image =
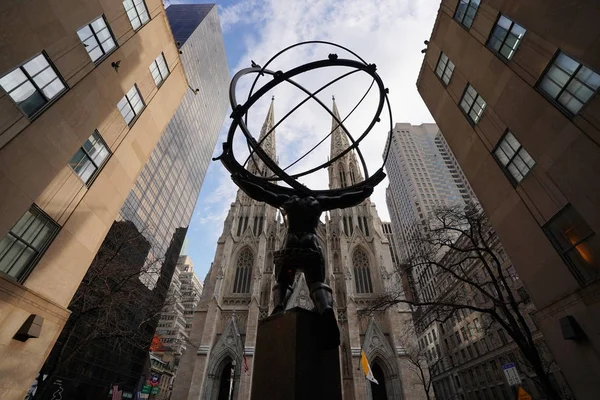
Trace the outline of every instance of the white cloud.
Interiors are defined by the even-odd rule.
[[[348,0],[344,1],[282,0],[258,1],[251,0],[219,9],[224,31],[234,32],[238,26],[252,25],[252,37],[239,37],[247,47],[234,71],[250,66],[250,59],[262,65],[273,55],[289,45],[305,40],[328,40],[349,48],[370,63],[374,63],[385,84],[389,89],[394,122],[410,122],[414,124],[433,121],[416,90],[416,81],[423,56],[420,51],[424,46],[423,41],[429,38],[440,0],[414,0],[378,1]],[[276,139],[280,166],[286,166],[319,141],[330,130],[331,118],[315,103],[309,101],[277,129]],[[334,93],[342,118],[353,108],[371,81],[355,75],[323,91],[318,97],[329,106]],[[377,124],[367,139],[362,143],[361,148],[371,174],[381,166],[383,149],[390,125]],[[351,58],[342,51],[323,47],[299,48],[269,68],[286,70],[301,63],[325,58],[329,52],[336,52],[340,57]],[[276,115],[279,119],[307,95],[289,85],[282,84],[274,88]],[[374,91],[345,123],[355,138],[371,119],[379,94]],[[298,77],[297,81],[313,91],[334,77],[346,71],[341,68],[336,71],[317,71]],[[253,107],[249,120],[250,129],[258,136],[270,99],[270,95],[265,97]],[[328,140],[311,155],[290,170],[295,172],[324,162],[330,153]],[[382,219],[389,219],[385,199],[386,180],[376,188],[373,198]],[[328,175],[324,169],[300,180],[313,188],[326,188]],[[248,89],[251,79],[239,82],[238,97]],[[224,193],[215,193],[213,197],[223,199]],[[236,151],[244,146],[235,145]]]
[[[338,43],[356,52],[368,62],[377,64],[378,72],[389,89],[394,122],[409,122],[415,124],[433,121],[416,90],[416,81],[423,56],[420,52],[431,33],[440,0],[346,0],[342,1],[288,0],[242,0],[232,3],[228,0],[219,6],[219,14],[229,51],[243,49],[238,65],[229,65],[234,72],[249,66],[252,60],[262,65],[277,52],[290,45],[304,40],[326,40]],[[231,202],[235,199],[236,189],[227,172],[219,162],[212,162],[209,168],[190,227],[190,245],[187,249],[195,262],[198,275],[203,277],[208,269]],[[277,128],[276,139],[280,166],[285,167],[310,148],[331,130],[331,118],[315,103],[310,101]],[[323,91],[318,97],[327,105],[331,105],[331,95],[335,95],[342,118],[353,108],[364,92],[370,81],[354,76]],[[371,173],[381,165],[383,148],[389,128],[381,123],[376,126],[361,148]],[[272,69],[285,70],[304,62],[325,58],[330,52],[336,52],[341,57],[346,57],[342,51],[316,47],[303,49],[281,59]],[[306,95],[283,83],[275,89],[275,117],[280,119]],[[365,127],[373,115],[374,98],[370,98],[344,123],[355,138]],[[253,106],[248,122],[253,133],[258,134],[270,102],[270,93]],[[297,80],[312,92],[342,71],[315,71]],[[329,140],[308,157],[293,167],[290,171],[298,171],[325,161],[329,154]],[[385,197],[386,180],[376,188],[372,197],[383,220],[388,219]],[[327,173],[322,170],[307,178],[301,178],[302,182],[313,188],[327,187]],[[229,125],[228,121],[221,131],[215,155],[219,155]],[[239,139],[234,146],[242,160],[248,153],[243,142]],[[239,94],[250,86],[247,81],[240,83]],[[169,0],[170,3],[189,2],[198,0]],[[228,58],[237,57],[237,53],[230,53]]]
[[[233,29],[237,24],[255,24],[263,21],[268,17],[267,10],[267,4],[261,0],[245,0],[227,7],[219,7],[219,16],[223,32]]]

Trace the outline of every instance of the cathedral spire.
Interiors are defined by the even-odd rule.
[[[273,128],[275,123],[274,110],[274,96],[272,96],[271,103],[264,122],[261,131],[259,138],[259,142],[263,142],[261,146],[274,161],[276,156],[275,137],[275,131],[270,132]],[[268,137],[263,141],[268,132],[269,133]]]
[[[271,131],[275,125],[274,108],[274,95],[271,100],[271,103],[263,124],[258,141],[261,147],[273,161],[277,162],[276,157],[276,153],[275,130]],[[267,174],[266,167],[262,161],[255,155],[253,155],[249,163],[249,170],[256,175],[262,175]]]
[[[332,111],[335,117],[336,118],[332,118],[332,122],[331,131],[334,131],[331,135],[331,140],[330,159],[336,156],[344,150],[349,147],[349,142],[346,134],[341,126],[339,126],[339,122],[337,120],[341,121],[342,119],[340,116],[335,100],[335,96],[332,96],[333,104]]]
[[[331,165],[329,168],[329,184],[330,188],[337,188],[350,186],[362,180],[362,175],[358,167],[357,159],[354,151],[350,151]],[[337,105],[335,101],[335,97],[332,96],[333,104],[332,111],[335,118],[332,118],[331,135],[331,140],[330,159],[332,159],[351,146],[350,142],[346,133],[340,125],[338,121],[342,121]]]

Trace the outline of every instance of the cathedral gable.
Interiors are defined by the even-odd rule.
[[[377,357],[381,359],[383,363],[388,364],[387,367],[395,371],[395,367],[389,361],[395,359],[395,353],[389,341],[374,318],[371,318],[365,334],[365,336],[362,347],[369,360],[373,360]]]

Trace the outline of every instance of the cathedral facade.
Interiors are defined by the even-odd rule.
[[[175,379],[172,398],[193,400],[250,399],[257,328],[260,321],[274,309],[272,289],[276,282],[273,263],[274,253],[284,244],[286,227],[279,211],[270,206],[253,200],[239,190],[227,216],[212,265],[206,277],[201,301],[196,311],[188,345]],[[426,398],[414,367],[408,359],[405,347],[407,332],[413,331],[409,307],[401,306],[368,316],[360,312],[393,286],[395,290],[400,283],[392,264],[390,249],[374,204],[368,199],[355,207],[330,211],[318,226],[318,236],[326,262],[326,282],[333,290],[336,314],[341,333],[340,358],[343,398],[347,400],[379,399],[414,400]],[[328,169],[330,189],[349,186],[363,179],[354,152],[349,152],[334,162]],[[304,277],[298,273],[287,308],[299,306],[310,310],[313,306]],[[262,148],[276,160],[275,133],[267,134],[274,126],[274,105],[272,101],[259,138]],[[349,146],[347,136],[334,120],[332,126],[330,159],[334,158]],[[369,382],[360,368],[361,348],[365,352],[379,385]],[[255,174],[270,174],[262,161],[251,158],[248,168]],[[333,113],[341,120],[334,100]]]

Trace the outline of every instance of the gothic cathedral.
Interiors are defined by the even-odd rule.
[[[257,326],[273,309],[272,288],[275,283],[273,254],[283,243],[286,230],[278,210],[253,200],[239,190],[228,214],[212,265],[205,279],[202,298],[196,311],[189,341],[175,380],[172,398],[179,400],[214,400],[229,399],[244,400],[250,399]],[[326,283],[332,287],[337,317],[341,333],[340,360],[343,394],[345,400],[381,399],[418,400],[426,398],[414,367],[409,362],[404,345],[406,333],[413,329],[410,311],[407,306],[394,307],[370,317],[363,316],[359,311],[384,292],[391,285],[398,285],[392,263],[388,240],[385,236],[374,204],[368,199],[359,205],[351,208],[330,211],[318,228],[318,236],[326,261]],[[349,152],[329,167],[329,188],[349,186],[363,179],[354,152]],[[272,101],[259,138],[262,148],[276,161],[275,132],[262,141],[274,124],[274,105]],[[287,307],[313,308],[304,278],[300,273],[296,278],[294,290]],[[349,146],[348,138],[333,120],[330,158],[334,157]],[[379,386],[369,382],[360,368],[361,348],[365,352]],[[248,168],[255,174],[270,173],[261,161],[251,158]],[[333,113],[341,120],[334,100]]]

